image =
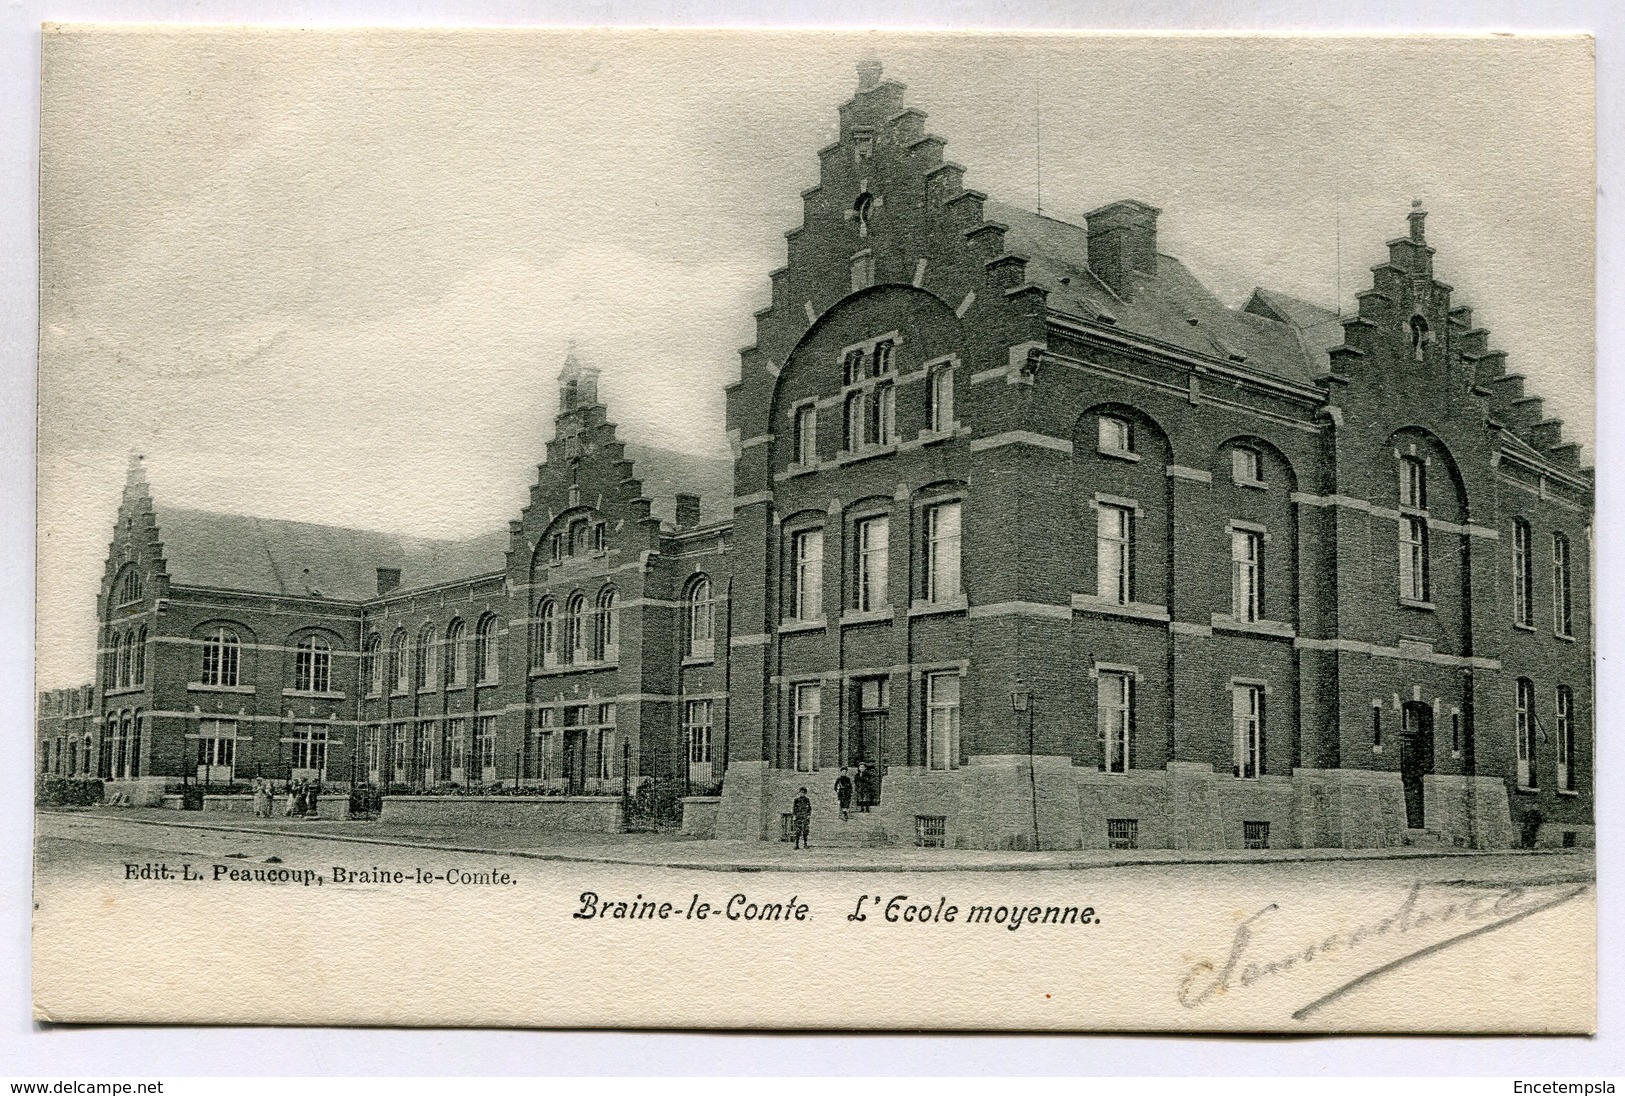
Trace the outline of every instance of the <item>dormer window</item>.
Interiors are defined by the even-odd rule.
[[[1124,419],[1106,415],[1101,415],[1098,421],[1099,438],[1098,443],[1102,451],[1114,454],[1130,454],[1134,453],[1132,424]]]

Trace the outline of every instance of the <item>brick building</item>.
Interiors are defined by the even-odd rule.
[[[592,370],[567,362],[556,429],[527,507],[505,535],[452,544],[156,508],[133,472],[103,584],[97,748],[78,763],[126,785],[172,782],[193,750],[265,773],[409,784],[500,782],[592,793],[651,779],[692,792],[722,781],[718,835],[773,839],[798,786],[814,793],[815,832],[858,841],[1002,847],[1367,847],[1427,839],[1495,848],[1520,839],[1587,844],[1592,838],[1591,473],[1433,268],[1418,206],[1348,317],[1262,288],[1231,309],[1157,246],[1157,208],[1117,201],[1070,223],[997,203],[970,189],[897,85],[866,63],[821,168],[727,400],[733,467],[627,445],[607,418]],[[838,769],[864,762],[875,809],[838,823],[830,787]]]

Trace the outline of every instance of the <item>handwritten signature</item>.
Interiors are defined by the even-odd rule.
[[[1177,991],[1177,999],[1185,1008],[1196,1009],[1216,997],[1291,972],[1330,957],[1339,957],[1373,941],[1446,926],[1460,927],[1464,930],[1365,972],[1295,1011],[1292,1018],[1302,1020],[1340,997],[1403,966],[1470,939],[1562,904],[1590,890],[1590,882],[1552,894],[1549,890],[1532,892],[1513,884],[1464,898],[1446,895],[1423,895],[1422,882],[1413,883],[1397,909],[1385,916],[1326,936],[1285,952],[1270,952],[1256,939],[1271,915],[1280,909],[1277,903],[1267,905],[1239,923],[1223,964],[1210,959],[1199,960],[1187,972]]]

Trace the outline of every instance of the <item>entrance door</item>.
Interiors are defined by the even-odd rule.
[[[567,794],[580,795],[584,792],[587,748],[587,736],[585,731],[577,730],[567,730],[564,734],[564,749],[563,764],[567,785]]]
[[[854,771],[855,795],[858,805],[862,809],[879,802],[884,765],[884,747],[889,707],[889,682],[885,677],[859,680],[857,694],[857,717],[852,736],[850,764]]]
[[[1402,711],[1402,728],[1400,766],[1406,805],[1407,827],[1411,829],[1424,829],[1424,775],[1433,772],[1434,764],[1432,711],[1429,706],[1416,702],[1406,703]]]

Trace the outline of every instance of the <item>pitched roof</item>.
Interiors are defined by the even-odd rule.
[[[987,218],[1007,225],[1005,249],[1028,259],[1027,280],[1047,290],[1049,307],[1094,321],[1108,315],[1114,327],[1185,350],[1294,381],[1309,382],[1327,371],[1326,349],[1343,341],[1333,313],[1279,294],[1273,296],[1293,304],[1275,316],[1226,306],[1175,257],[1159,253],[1155,275],[1138,274],[1132,299],[1121,299],[1088,270],[1088,233],[1085,227],[990,200],[985,206]],[[1325,319],[1331,319],[1329,343],[1321,328]]]

